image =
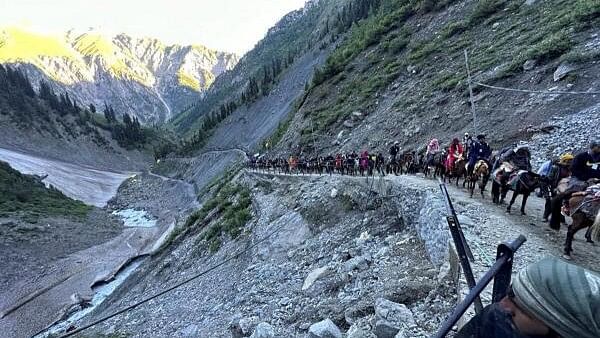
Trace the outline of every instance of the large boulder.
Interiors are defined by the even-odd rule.
[[[312,324],[309,329],[309,338],[342,338],[342,334],[338,327],[328,318],[322,321]]]
[[[265,322],[262,322],[258,324],[250,338],[272,338],[276,335],[275,334],[273,327],[269,324]]]
[[[378,338],[394,338],[401,329],[415,326],[415,321],[412,312],[403,304],[396,303],[383,298],[376,299],[375,309],[376,319],[375,331]]]

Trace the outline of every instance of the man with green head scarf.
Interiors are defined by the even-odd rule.
[[[455,337],[460,338],[524,338],[543,337],[552,338],[556,337],[571,338],[600,338],[600,274],[591,271],[555,258],[545,258],[539,262],[531,265],[517,274],[509,290],[508,295],[499,302],[486,307],[483,312],[471,319],[458,333]]]

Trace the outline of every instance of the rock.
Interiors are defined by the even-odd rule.
[[[328,318],[320,322],[316,323],[310,326],[309,331],[309,338],[342,338],[342,334],[338,327]]]
[[[394,338],[406,338],[410,337],[405,333],[405,330],[400,330],[395,336]]]
[[[461,214],[460,213],[457,217],[459,222],[461,226],[470,227],[476,226],[473,220],[469,217],[465,215]]]
[[[361,256],[355,257],[349,260],[344,263],[344,271],[349,272],[355,270],[362,271],[368,268],[369,264],[369,262],[373,260],[372,259],[370,255],[365,255]]]
[[[346,322],[351,325],[356,327],[356,326],[360,320],[374,313],[374,309],[372,303],[365,300],[366,301],[361,301],[356,304],[349,307],[344,311],[344,317]],[[350,329],[347,333],[350,334]]]
[[[331,198],[335,198],[337,197],[339,192],[336,188],[332,188],[331,192],[330,194]]]
[[[347,338],[377,338],[377,336],[369,330],[365,328],[352,325],[354,326],[351,326],[347,333]]]
[[[337,135],[336,139],[339,140],[340,140],[344,137],[345,133],[345,130],[341,130]]]
[[[538,1],[536,0],[526,0],[525,2],[525,6],[526,5],[530,6],[536,3]]]
[[[500,25],[500,24],[501,23],[497,22],[493,24],[492,27],[493,29],[497,29]]]
[[[407,72],[414,74],[418,73],[417,72],[417,67],[412,65],[411,65],[407,67]]]
[[[180,334],[184,337],[194,337],[198,335],[198,331],[199,329],[198,325],[194,324],[192,324],[185,327],[185,328],[181,330]]]
[[[357,119],[358,120],[363,118],[363,114],[362,113],[358,111],[353,111],[351,115],[353,119]]]
[[[354,127],[354,123],[352,121],[348,120],[346,120],[345,122],[344,120],[343,126],[347,128],[352,128]]]
[[[565,77],[570,73],[575,70],[576,70],[576,67],[568,63],[562,63],[555,71],[553,76],[555,82],[562,80]]]
[[[253,333],[250,337],[253,338],[272,338],[276,335],[275,334],[273,327],[269,324],[265,322],[262,322],[258,324]]]
[[[250,336],[252,332],[252,328],[256,326],[259,321],[259,318],[254,316],[252,317],[242,317],[240,313],[234,317],[234,318],[230,323],[229,327],[233,338],[239,338],[246,337]]]
[[[401,327],[388,321],[384,320],[378,320],[375,325],[375,332],[377,337],[380,338],[394,338],[396,334],[400,331]]]
[[[383,298],[377,298],[375,306],[375,312],[377,320],[375,330],[378,337],[387,337],[392,338],[401,330],[399,329],[410,327],[415,325],[415,321],[412,312],[403,304],[395,303]]]
[[[537,64],[537,61],[535,60],[529,59],[531,60],[527,60],[523,65],[523,69],[526,71],[527,71],[531,70],[535,68]]]
[[[316,268],[311,272],[309,274],[306,278],[303,284],[302,289],[304,291],[309,289],[315,282],[317,280],[322,277],[326,275],[329,271],[327,266],[323,266],[325,267]]]

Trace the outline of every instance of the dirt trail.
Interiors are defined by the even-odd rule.
[[[475,256],[474,270],[480,275],[492,264],[495,258],[497,244],[506,241],[511,241],[523,233],[527,238],[527,243],[519,250],[515,265],[515,271],[528,264],[550,255],[561,257],[564,241],[566,237],[566,226],[563,225],[559,232],[550,229],[546,223],[542,222],[544,200],[531,195],[528,200],[526,208],[526,216],[520,215],[519,211],[521,196],[516,199],[512,214],[505,213],[505,205],[501,206],[494,205],[489,194],[489,184],[484,199],[477,195],[471,198],[466,190],[454,185],[447,185],[450,195],[462,223],[463,229]],[[573,244],[574,250],[572,258],[572,262],[600,272],[600,246],[586,243],[583,229],[575,237]],[[407,175],[395,176],[388,175],[384,177],[375,177],[372,187],[375,191],[379,185],[377,181],[382,180],[394,183],[399,187],[408,185],[418,187],[438,189],[440,184],[435,180],[422,177],[422,175],[416,176]],[[366,177],[357,177],[343,176],[351,180],[366,180]],[[317,173],[304,176],[318,177]],[[290,175],[276,174],[283,177]],[[326,180],[327,175],[321,175]]]

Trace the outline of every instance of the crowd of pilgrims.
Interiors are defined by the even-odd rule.
[[[551,229],[558,230],[565,221],[565,216],[575,212],[583,214],[581,222],[575,219],[568,229],[564,252],[566,258],[570,257],[572,241],[575,233],[582,228],[589,228],[585,236],[588,242],[593,242],[591,232],[595,217],[600,214],[600,141],[591,141],[588,149],[581,150],[576,154],[566,152],[556,158],[550,158],[534,171],[531,162],[531,152],[527,143],[522,142],[494,151],[486,141],[486,135],[480,134],[474,139],[466,132],[462,141],[455,137],[447,147],[442,147],[436,138],[431,139],[426,146],[419,151],[410,150],[402,151],[398,142],[391,143],[386,157],[382,152],[355,151],[310,157],[304,157],[293,154],[286,158],[280,157],[272,158],[266,155],[248,155],[248,167],[254,170],[283,174],[304,174],[365,176],[413,174],[421,172],[426,176],[438,177],[446,181],[456,180],[456,186],[462,178],[464,187],[469,188],[472,197],[477,184],[483,197],[488,181],[492,181],[491,192],[493,203],[504,204],[508,191],[512,191],[512,197],[505,210],[509,213],[517,196],[522,196],[520,213],[525,214],[525,205],[530,194],[536,192],[538,196],[546,200],[542,219],[549,224]],[[573,197],[581,198],[574,207]]]
[[[502,204],[508,190],[512,190],[513,196],[507,208],[508,213],[516,196],[522,195],[521,213],[525,214],[525,204],[530,193],[537,191],[538,196],[545,199],[543,218],[556,231],[566,222],[565,216],[571,217],[566,236],[563,258],[571,259],[573,235],[580,230],[588,227],[585,237],[588,243],[600,238],[600,140],[590,141],[589,148],[581,150],[576,154],[567,151],[556,158],[549,158],[534,172],[531,163],[531,151],[526,143],[514,144],[494,152],[486,142],[485,135],[478,135],[475,141],[466,133],[463,140],[453,139],[449,146],[441,148],[438,139],[432,139],[422,151],[400,151],[398,141],[391,144],[387,158],[380,152],[372,153],[367,151],[332,154],[308,158],[292,155],[287,158],[270,158],[266,156],[249,156],[248,165],[255,170],[287,174],[304,174],[379,175],[423,172],[426,176],[431,175],[445,178],[464,178],[464,182],[469,183],[472,197],[475,182],[479,182],[482,197],[488,178],[492,181],[492,196],[494,203]],[[598,314],[600,274],[555,258],[546,258],[518,272],[511,284],[506,295],[499,301],[487,306],[458,331],[455,337],[468,338],[501,337],[523,338],[544,337],[550,338],[567,337],[600,337],[600,318]]]
[[[293,154],[286,158],[273,158],[263,155],[249,156],[249,166],[255,169],[287,174],[332,174],[370,176],[375,175],[398,174],[423,172],[427,175],[431,173],[437,176],[457,176],[453,174],[459,161],[467,161],[469,166],[464,168],[473,170],[477,161],[482,160],[489,162],[492,155],[492,150],[485,140],[485,135],[478,135],[476,141],[466,132],[462,142],[456,137],[447,148],[442,148],[438,140],[434,138],[419,152],[412,150],[402,151],[397,141],[390,145],[387,158],[382,152],[370,152],[366,150],[359,152],[353,151],[322,156],[305,157]]]

